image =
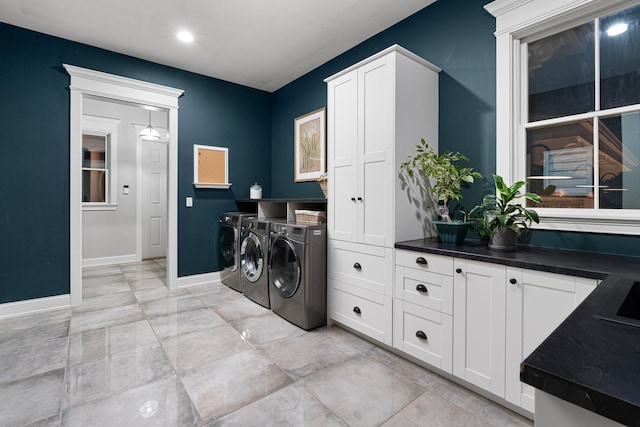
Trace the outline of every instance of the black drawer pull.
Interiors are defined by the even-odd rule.
[[[461,268],[457,268],[456,271],[456,273],[460,274],[461,272],[462,274],[462,269]]]
[[[355,197],[351,197],[351,201],[354,202],[356,201]]]
[[[428,290],[425,285],[421,284],[418,284],[416,287],[416,291],[423,293],[428,293]]]
[[[353,268],[359,271],[363,270],[362,269],[362,268],[361,264],[356,262],[353,266]]]
[[[424,332],[419,330],[419,331],[416,332],[415,336],[420,339],[423,340],[428,340],[427,336]]]
[[[363,198],[362,197],[358,197],[357,200],[359,201],[363,201]]]
[[[361,314],[361,311],[359,307],[355,306],[353,309],[353,312],[357,314]]]
[[[416,259],[416,263],[422,265],[426,265],[428,264],[426,259],[422,257],[419,257]]]
[[[508,281],[512,284],[516,284],[517,282],[518,281],[514,278],[512,278]]]

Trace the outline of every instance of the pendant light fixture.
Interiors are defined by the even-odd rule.
[[[144,139],[151,140],[158,140],[160,139],[160,135],[157,130],[154,129],[151,125],[151,110],[149,110],[149,125],[140,132],[139,136]]]

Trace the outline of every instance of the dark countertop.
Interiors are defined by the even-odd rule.
[[[630,326],[612,322],[593,316],[602,313],[602,305],[610,305],[620,294],[621,287],[640,280],[640,258],[609,255],[586,252],[522,246],[514,252],[502,252],[489,249],[483,241],[467,241],[461,246],[440,243],[437,238],[429,239],[419,239],[396,243],[395,248],[438,254],[535,270],[604,280],[584,301],[521,365],[521,381],[555,396],[606,417],[627,425],[640,427],[640,326]]]
[[[594,316],[621,284],[620,277],[635,281],[639,279],[638,275],[620,275],[612,274],[599,285],[584,301],[521,365],[521,381],[557,397],[616,421],[631,426],[640,426],[640,328],[612,322]]]
[[[519,246],[515,252],[503,252],[489,249],[486,243],[478,240],[466,240],[464,245],[458,246],[439,242],[437,238],[431,238],[399,242],[395,243],[395,248],[452,256],[464,259],[481,261],[515,267],[595,279],[603,279],[611,273],[635,273],[640,275],[640,257],[628,257],[580,251],[573,251],[539,247]]]

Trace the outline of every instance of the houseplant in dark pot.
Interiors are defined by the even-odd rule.
[[[473,183],[475,178],[481,178],[481,174],[475,171],[470,167],[461,167],[457,162],[470,160],[458,151],[454,153],[447,151],[439,154],[429,147],[425,140],[421,138],[421,144],[416,146],[417,153],[407,161],[401,164],[401,172],[405,170],[411,179],[417,173],[429,178],[429,190],[435,198],[443,203],[437,207],[437,212],[443,221],[433,221],[436,226],[440,240],[446,243],[461,244],[470,225],[468,221],[452,221],[449,211],[448,201],[459,200],[462,196],[462,183]]]
[[[536,203],[542,203],[542,198],[534,193],[522,193],[518,191],[525,185],[525,181],[519,181],[508,187],[501,176],[493,175],[496,193],[485,195],[481,204],[473,208],[469,213],[476,225],[477,230],[481,237],[489,237],[489,248],[498,250],[509,251],[515,250],[517,238],[524,230],[528,235],[532,221],[539,224],[539,217],[536,211],[513,201],[523,197],[527,200]]]

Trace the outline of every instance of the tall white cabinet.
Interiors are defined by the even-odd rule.
[[[326,79],[328,86],[328,158],[329,190],[327,207],[328,213],[328,277],[329,317],[387,344],[392,345],[393,246],[396,241],[420,237],[415,230],[423,230],[423,237],[431,236],[425,227],[425,218],[428,214],[419,196],[404,188],[398,177],[400,164],[415,152],[415,147],[424,137],[432,148],[437,149],[438,121],[438,68],[399,46],[395,45]]]

